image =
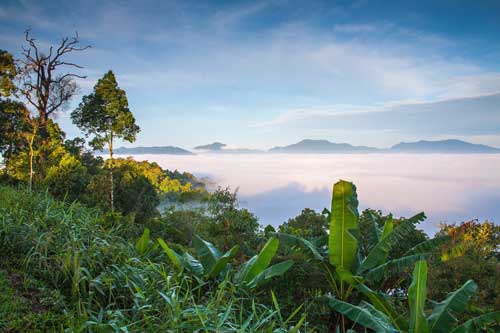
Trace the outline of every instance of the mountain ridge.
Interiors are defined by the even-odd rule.
[[[333,154],[374,153],[397,153],[446,154],[500,153],[500,148],[490,146],[482,144],[476,144],[456,139],[436,140],[423,140],[408,142],[400,142],[388,148],[380,148],[365,146],[357,146],[346,143],[337,143],[322,139],[318,140],[312,139],[305,139],[296,143],[284,146],[279,146],[273,147],[266,151],[246,148],[224,149],[226,145],[220,142],[194,147],[202,153],[235,154],[281,153],[308,154]],[[183,155],[195,155],[195,153],[185,149],[173,146],[154,146],[146,147],[141,146],[137,147],[122,147],[115,149],[114,154],[160,154]],[[101,153],[110,153],[105,148]]]

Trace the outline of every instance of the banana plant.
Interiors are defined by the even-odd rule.
[[[325,275],[335,297],[340,301],[347,301],[355,288],[367,298],[368,298],[375,308],[397,323],[397,329],[403,330],[408,328],[408,324],[393,308],[385,295],[371,289],[366,285],[380,286],[385,279],[391,276],[402,272],[419,260],[428,257],[437,246],[449,241],[449,237],[440,237],[421,242],[399,258],[388,259],[388,254],[395,245],[409,237],[413,231],[415,225],[425,219],[424,213],[420,213],[395,225],[393,219],[388,219],[385,223],[382,230],[378,230],[374,220],[374,245],[365,257],[361,256],[359,243],[359,220],[357,195],[355,184],[341,180],[333,185],[332,203],[330,213],[330,226],[327,244],[321,244],[321,239],[318,243],[295,236],[281,233],[274,233],[277,237],[292,246],[308,253],[311,260],[315,261],[325,271]]]
[[[475,317],[463,323],[459,323],[456,316],[466,310],[469,301],[477,293],[477,285],[471,280],[467,281],[464,285],[455,291],[448,294],[443,301],[435,303],[432,311],[425,311],[427,276],[427,264],[425,260],[419,260],[415,265],[412,282],[408,292],[409,317],[404,319],[409,323],[408,329],[399,329],[397,323],[384,313],[363,300],[358,306],[331,297],[328,304],[334,309],[360,325],[378,332],[436,333],[469,333],[478,332],[490,325],[500,322],[500,311],[492,312]]]
[[[176,252],[172,249],[159,237],[158,242],[163,249],[173,266],[180,272],[186,271],[199,279],[212,279],[216,278],[229,269],[230,262],[235,256],[240,248],[236,245],[224,254],[223,254],[211,243],[195,235],[193,244],[196,251],[197,259],[187,252],[181,255]],[[290,260],[269,266],[276,253],[280,242],[275,238],[271,238],[259,253],[244,263],[235,275],[234,279],[237,284],[251,289],[257,287],[272,278],[283,274],[294,264]]]
[[[411,249],[400,258],[388,259],[388,254],[393,247],[411,234],[415,225],[425,219],[424,213],[420,213],[395,225],[391,218],[386,221],[381,232],[374,227],[374,238],[376,242],[367,256],[361,258],[358,241],[359,229],[358,220],[359,220],[357,195],[355,184],[342,180],[334,184],[330,217],[330,226],[327,246],[320,246],[316,243],[296,236],[280,233],[274,234],[280,239],[292,246],[300,248],[310,254],[310,258],[318,262],[329,272],[329,276],[339,278],[332,282],[339,282],[338,290],[340,294],[346,294],[346,289],[339,285],[347,280],[362,280],[374,283],[379,282],[392,274],[397,274],[422,258],[430,255],[437,246],[449,241],[449,236],[439,237],[424,241]]]

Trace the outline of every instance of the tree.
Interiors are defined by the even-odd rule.
[[[325,215],[317,213],[313,210],[308,208],[302,210],[301,214],[291,219],[279,226],[279,232],[290,234],[304,238],[309,239],[315,239],[327,235],[328,221],[327,217]]]
[[[253,250],[257,242],[257,233],[260,227],[257,217],[247,209],[238,207],[237,192],[231,192],[229,188],[223,189],[220,188],[212,193],[208,202],[207,212],[209,216],[209,221],[204,227],[209,238],[215,242],[216,246],[226,251],[234,244],[238,244],[243,255],[253,255]]]
[[[110,159],[109,166],[109,180],[110,184],[109,199],[111,211],[114,211],[113,168],[113,144],[115,137],[130,142],[134,142],[140,129],[135,123],[135,119],[128,106],[128,102],[125,91],[119,88],[115,76],[110,69],[96,84],[92,93],[83,97],[82,101],[77,108],[72,112],[71,117],[75,125],[83,131],[87,137],[93,136],[90,145],[97,150],[102,150],[106,144],[108,147]]]
[[[0,97],[8,97],[14,92],[16,88],[14,82],[14,80],[17,74],[17,70],[13,56],[8,52],[0,49]]]
[[[71,62],[65,59],[69,53],[77,51],[83,51],[91,46],[80,47],[78,34],[76,32],[74,37],[67,37],[63,38],[58,47],[50,46],[48,53],[41,51],[35,39],[30,36],[30,30],[25,31],[25,40],[28,46],[23,46],[22,57],[19,61],[20,65],[18,73],[20,81],[19,90],[21,96],[35,109],[38,114],[38,130],[41,142],[41,148],[39,156],[40,172],[41,179],[45,174],[46,154],[44,148],[49,142],[49,135],[47,129],[47,124],[49,117],[57,111],[63,109],[77,92],[78,88],[74,79],[87,77],[63,70],[68,67],[80,69],[84,67]]]
[[[32,117],[30,113],[26,108],[23,103],[8,100],[0,100],[0,151],[7,165],[12,157],[19,154],[28,148],[29,170],[29,188],[31,192],[33,185],[34,172],[33,167],[33,159],[35,154],[34,149],[34,141],[38,131],[38,124],[37,119]]]
[[[121,163],[123,160],[118,160],[114,167],[114,179],[115,185],[114,208],[125,215],[129,215],[133,216],[136,222],[144,222],[153,217],[157,216],[158,212],[156,208],[159,203],[158,195],[154,187],[149,180],[136,165],[129,163]],[[104,209],[105,207],[107,189],[106,182],[107,175],[101,172],[91,180],[87,190],[87,197],[85,201],[92,206],[99,206]]]
[[[478,284],[479,290],[476,301],[476,305],[492,309],[500,309],[500,281],[498,277],[500,273],[500,226],[489,222],[479,223],[476,219],[456,225],[442,225],[438,235],[449,235],[453,241],[444,248],[442,259],[430,262],[431,268],[429,276],[429,294],[432,299],[444,297],[447,289],[458,288],[464,280],[472,279]]]

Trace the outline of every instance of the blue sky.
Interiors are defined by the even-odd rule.
[[[0,47],[18,55],[23,41],[23,32],[28,26],[45,47],[77,29],[83,42],[92,45],[92,49],[71,58],[86,68],[81,72],[89,77],[79,81],[82,94],[90,92],[97,79],[110,68],[114,71],[122,88],[126,89],[131,107],[142,130],[135,145],[174,145],[187,148],[219,140],[235,147],[267,148],[310,138],[384,147],[404,140],[454,138],[500,146],[500,1],[473,1],[227,1],[3,1],[0,5]],[[79,95],[66,113],[59,113],[58,119],[70,137],[79,134],[69,121],[69,112],[81,100]]]

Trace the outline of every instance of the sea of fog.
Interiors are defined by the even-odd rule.
[[[191,156],[171,155],[135,155],[133,159],[154,161],[164,168],[190,172],[198,176],[209,177],[218,186],[238,189],[240,204],[256,214],[263,225],[271,224],[275,226],[298,214],[305,206],[319,211],[330,206],[332,184],[340,179],[352,181],[357,186],[360,209],[367,208],[381,209],[385,213],[391,212],[396,216],[408,216],[424,210],[429,219],[421,226],[428,232],[433,232],[440,222],[454,223],[472,219],[500,222],[500,154],[461,155],[411,154],[360,154],[344,155],[281,154],[200,154]]]

